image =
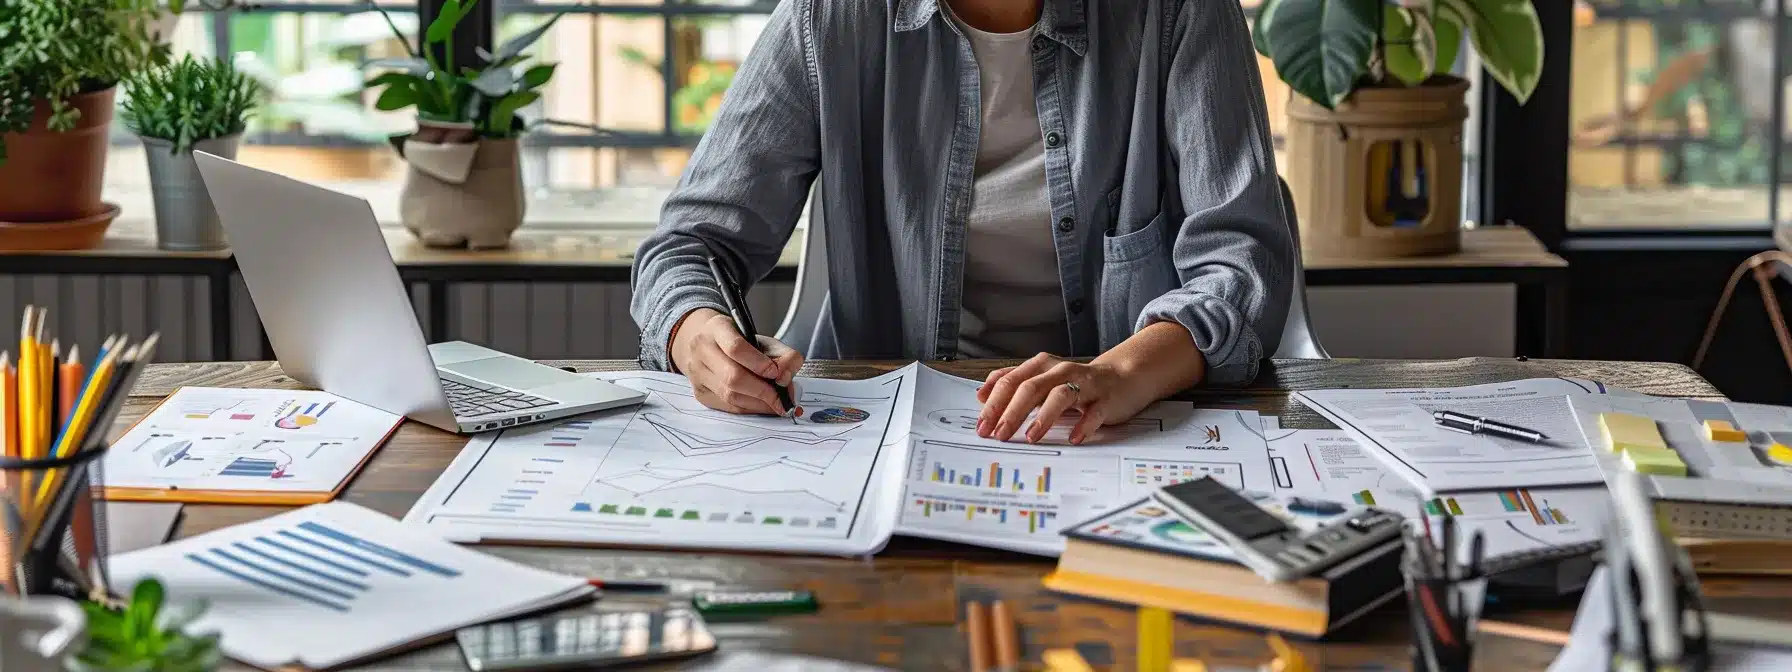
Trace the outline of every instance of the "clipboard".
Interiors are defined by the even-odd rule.
[[[320,391],[183,387],[166,397],[122,434],[107,457],[100,480],[104,498],[113,501],[135,501],[296,506],[333,501],[403,424],[405,418]],[[296,477],[287,471],[305,464],[317,471],[303,479],[314,487],[256,488],[258,482]],[[332,452],[320,461],[316,456],[328,448]],[[217,487],[241,482],[243,487]]]

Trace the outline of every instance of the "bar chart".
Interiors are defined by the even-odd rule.
[[[1052,491],[1052,467],[1028,465],[1024,470],[1019,466],[1004,465],[1000,460],[969,468],[951,467],[940,461],[934,461],[929,481],[933,482],[1019,492],[1047,493]]]
[[[358,600],[372,592],[376,583],[388,580],[414,580],[427,577],[458,578],[462,571],[408,554],[323,523],[306,520],[295,525],[249,538],[186,553],[186,559],[227,579],[321,609],[341,613],[352,612]]]

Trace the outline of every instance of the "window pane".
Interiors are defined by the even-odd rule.
[[[1669,228],[1750,228],[1767,226],[1770,219],[1767,185],[1772,183],[1773,101],[1783,85],[1773,80],[1773,25],[1764,14],[1772,5],[1751,0],[1705,0],[1699,3],[1664,0],[1583,0],[1576,5],[1570,111],[1571,122],[1569,227],[1581,229]]]
[[[173,42],[177,52],[209,56],[225,52],[239,68],[262,82],[270,95],[251,122],[238,158],[243,162],[319,183],[382,183],[397,187],[400,164],[384,137],[411,128],[414,116],[410,111],[380,112],[372,108],[373,95],[362,91],[364,77],[359,64],[369,59],[401,55],[406,51],[378,12],[311,12],[188,12],[179,18]],[[123,124],[115,124],[107,175],[108,197],[147,211],[149,182],[143,151]],[[415,41],[417,18],[410,0],[380,3],[397,7],[390,16],[411,41]],[[217,34],[220,24],[228,27],[225,35]]]

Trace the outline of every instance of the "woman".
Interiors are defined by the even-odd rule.
[[[632,313],[643,331],[642,363],[687,374],[706,406],[739,413],[783,413],[768,379],[788,384],[807,353],[823,358],[948,360],[957,357],[1033,357],[990,375],[980,390],[980,436],[1036,441],[1067,412],[1081,412],[1070,438],[1078,444],[1100,426],[1125,421],[1152,402],[1192,385],[1248,382],[1279,340],[1289,298],[1294,253],[1268,134],[1263,91],[1238,0],[782,0],[746,62],[634,263]],[[764,278],[787,243],[813,183],[815,217],[826,222],[831,292],[822,324],[794,348],[760,336],[763,353],[735,330],[705,263],[711,250],[736,278]],[[1057,356],[1096,356],[1088,364],[1060,361]]]

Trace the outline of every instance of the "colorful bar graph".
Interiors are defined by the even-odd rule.
[[[992,487],[998,489],[1002,487],[1002,481],[1003,473],[998,462],[992,462],[990,466],[990,472],[992,473],[993,477]]]
[[[248,457],[238,457],[223,469],[218,475],[225,476],[240,476],[258,478],[272,478],[278,470],[278,464],[274,460]]]
[[[1426,512],[1430,515],[1441,516],[1446,515],[1459,516],[1464,513],[1455,498],[1442,498],[1427,501],[1425,505]]]
[[[1537,525],[1541,526],[1549,524],[1544,517],[1541,511],[1538,510],[1532,497],[1528,490],[1519,490],[1518,493],[1524,504],[1523,510],[1528,510],[1532,515],[1534,521]]]
[[[1518,512],[1525,511],[1526,507],[1520,496],[1519,491],[1503,491],[1498,493],[1503,507],[1506,512]]]

